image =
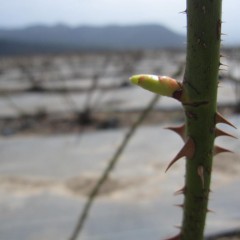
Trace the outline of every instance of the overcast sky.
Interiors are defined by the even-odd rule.
[[[9,28],[21,27],[36,24],[42,24],[53,25],[59,23],[67,24],[72,26],[83,25],[100,25],[119,24],[124,25],[144,23],[156,23],[164,25],[178,32],[185,32],[186,20],[186,16],[178,13],[186,9],[186,0],[0,0],[0,27]],[[240,4],[240,0],[223,0],[223,21],[225,22],[223,25],[223,32],[228,35],[224,38],[225,42],[236,42],[240,43],[240,29],[239,25],[240,19],[239,14]]]

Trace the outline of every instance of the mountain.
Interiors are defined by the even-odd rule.
[[[62,25],[58,25],[50,27],[38,25],[19,29],[0,29],[0,54],[20,54],[29,53],[52,52],[72,51],[81,50],[81,51],[88,50],[132,50],[147,49],[174,48],[182,47],[185,40],[185,37],[171,31],[163,26],[151,24],[149,25],[119,26],[115,25],[101,27],[85,26],[75,27],[75,28]]]

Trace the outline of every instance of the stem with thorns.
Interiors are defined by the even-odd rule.
[[[221,0],[187,0],[187,52],[186,67],[183,84],[183,90],[187,100],[183,104],[186,115],[186,136],[194,142],[193,152],[191,156],[187,155],[186,166],[185,188],[184,195],[185,195],[183,207],[184,211],[182,228],[179,239],[184,240],[202,240],[203,238],[207,210],[212,168],[212,161],[214,153],[215,127],[217,123],[216,110],[217,92],[220,52],[221,30]]]
[[[181,102],[185,112],[186,119],[184,126],[169,128],[181,136],[185,144],[172,161],[168,164],[167,170],[177,161],[183,157],[186,157],[186,169],[185,186],[176,192],[184,195],[184,203],[179,205],[183,208],[183,220],[180,233],[176,236],[167,240],[203,240],[206,216],[208,209],[208,200],[210,188],[213,155],[223,152],[229,152],[229,150],[214,145],[215,138],[219,136],[232,136],[215,127],[217,123],[224,123],[234,127],[234,126],[221,116],[217,111],[217,94],[219,66],[221,66],[220,60],[221,24],[221,14],[222,0],[187,0],[187,40],[187,49],[186,66],[183,83],[181,83],[172,78],[164,76],[146,75],[147,74],[137,75],[130,78],[131,82],[157,94],[174,98]]]

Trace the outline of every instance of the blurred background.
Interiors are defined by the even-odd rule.
[[[130,84],[128,79],[131,75],[143,73],[171,76],[182,82],[185,67],[186,27],[186,15],[179,13],[186,9],[185,1],[173,0],[134,0],[130,1],[98,0],[20,0],[1,1],[0,14],[0,227],[0,238],[4,240],[120,240],[153,240],[162,239],[176,234],[179,230],[173,227],[180,224],[182,211],[173,205],[182,204],[182,197],[172,195],[175,191],[182,187],[184,180],[184,161],[175,164],[169,172],[165,173],[166,166],[182,146],[181,139],[165,128],[183,123],[184,115],[180,104],[174,100],[166,98],[158,98],[151,93]],[[208,216],[206,232],[207,236],[237,232],[240,228],[239,178],[240,168],[240,140],[228,137],[217,138],[217,145],[230,148],[234,153],[225,153],[216,157],[214,164],[213,182],[210,207],[215,213]],[[240,98],[240,29],[238,25],[240,2],[236,0],[223,1],[223,24],[222,61],[225,65],[221,69],[219,79],[218,110],[239,128]],[[240,138],[239,131],[223,125],[218,127]]]

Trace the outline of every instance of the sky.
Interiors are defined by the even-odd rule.
[[[9,28],[16,28],[38,24],[53,25],[61,23],[72,26],[87,25],[100,25],[100,26],[112,24],[125,25],[148,23],[155,23],[163,25],[177,32],[185,33],[186,29],[186,16],[180,12],[186,10],[186,0],[0,0],[0,27]],[[240,0],[223,0],[223,31],[226,35],[223,40],[227,43],[240,43],[240,29],[239,25],[240,19],[239,14],[240,4]]]

